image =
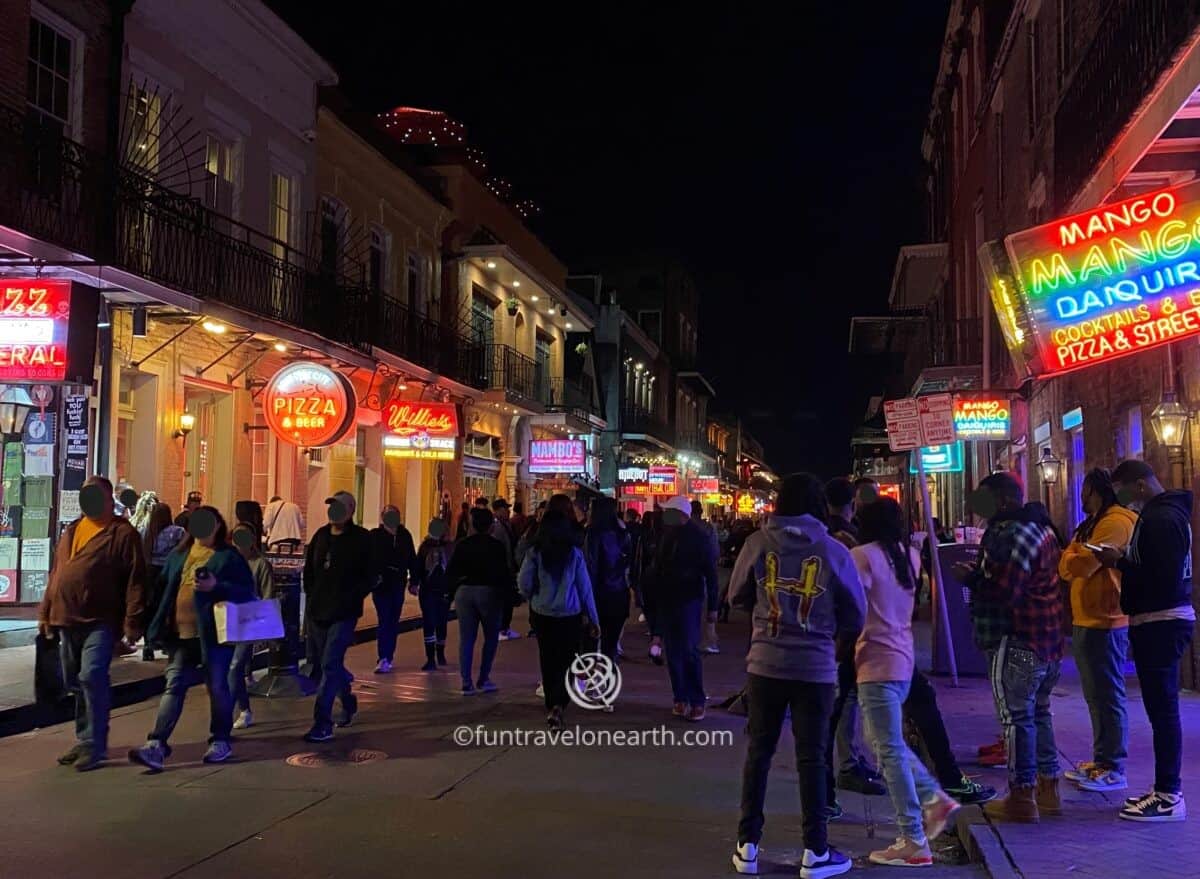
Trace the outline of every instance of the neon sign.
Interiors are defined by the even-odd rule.
[[[756,510],[755,498],[749,494],[740,494],[737,498],[737,514],[745,516],[752,516]]]
[[[268,427],[283,441],[308,448],[316,448],[334,444],[348,432],[355,420],[356,402],[352,386],[342,374],[316,363],[296,362],[283,367],[268,381],[263,394],[263,414]]]
[[[720,490],[719,481],[718,477],[694,477],[689,480],[689,493],[693,495],[714,495],[718,494]]]
[[[530,440],[528,467],[530,473],[578,473],[586,470],[586,443],[582,440]]]
[[[64,381],[67,373],[68,348],[67,344],[71,301],[71,282],[48,279],[16,280],[4,279],[0,290],[4,291],[0,303],[0,381]]]
[[[1012,417],[1010,401],[1006,398],[987,398],[955,397],[953,405],[953,416],[955,432],[960,439],[977,440],[1006,440],[1010,438]]]
[[[1027,375],[1053,375],[1115,359],[1200,334],[1200,181],[1123,200],[1008,236],[1003,243],[993,242],[981,247],[980,256],[1005,340],[1019,369]]]
[[[650,494],[656,496],[673,496],[677,494],[678,469],[673,466],[651,466],[649,470],[648,478]]]
[[[963,445],[961,441],[952,444],[928,446],[915,451],[914,455],[920,453],[925,473],[950,472],[962,472],[964,468],[963,461]],[[916,458],[912,457],[910,464],[910,474],[917,474]]]
[[[383,439],[384,457],[435,460],[454,460],[456,456],[459,425],[457,410],[455,404],[418,402],[395,399],[388,403],[383,412],[383,423],[388,432]]]

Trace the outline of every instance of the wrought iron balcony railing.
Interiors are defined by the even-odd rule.
[[[622,433],[631,434],[639,434],[652,436],[670,445],[674,446],[674,434],[665,418],[642,407],[627,404],[622,408],[620,429]]]
[[[1175,55],[1200,22],[1200,3],[1195,0],[1114,0],[1095,30],[1096,36],[1085,51],[1059,102],[1054,119],[1054,182],[1057,208],[1062,209],[1086,181],[1115,139],[1165,71],[1174,63]]]

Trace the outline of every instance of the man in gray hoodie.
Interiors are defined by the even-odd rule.
[[[829,534],[825,521],[827,510],[822,483],[810,474],[796,474],[783,480],[775,512],[765,527],[748,538],[735,564],[730,585],[731,603],[751,610],[753,621],[751,645],[747,660],[748,750],[743,773],[741,817],[733,863],[738,872],[756,874],[768,774],[787,711],[790,707],[801,796],[804,851],[800,872],[801,879],[822,879],[847,872],[853,865],[848,857],[827,845],[826,751],[837,678],[839,648],[850,650],[862,627],[865,610],[864,592],[848,549]]]

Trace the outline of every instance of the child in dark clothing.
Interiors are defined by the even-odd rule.
[[[410,585],[410,592],[418,596],[421,609],[426,661],[420,670],[431,671],[447,664],[445,653],[449,607],[449,583],[446,574],[453,545],[447,540],[447,524],[441,519],[435,519],[430,522],[427,535],[418,549],[416,569],[416,577]]]

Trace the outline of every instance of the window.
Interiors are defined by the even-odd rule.
[[[998,203],[1002,205],[1004,198],[1004,166],[1005,162],[1004,139],[1004,115],[1002,110],[994,113],[994,128],[995,134],[994,155],[995,159],[994,176],[995,188]]]
[[[552,374],[551,369],[551,340],[539,332],[535,339],[535,381],[540,399],[547,399]]]
[[[1134,406],[1128,410],[1126,418],[1127,424],[1128,445],[1125,456],[1130,458],[1143,459],[1144,455],[1143,427],[1142,410],[1140,406]]]
[[[71,38],[38,18],[31,16],[27,68],[27,98],[29,106],[38,114],[43,122],[56,127],[60,133],[69,133],[72,111],[72,70],[74,47]]]
[[[1032,140],[1036,132],[1038,110],[1040,105],[1039,98],[1038,58],[1039,46],[1037,23],[1037,18],[1028,20],[1026,30],[1027,58],[1027,136]]]
[[[426,311],[426,303],[424,283],[424,274],[420,256],[416,253],[409,251],[406,257],[406,281],[410,307],[419,315],[424,315]]]
[[[645,333],[657,344],[662,345],[662,314],[661,310],[639,310],[637,318],[638,324]]]
[[[292,208],[292,197],[293,185],[290,177],[280,173],[271,173],[270,235],[277,241],[272,246],[275,257],[282,260],[287,259],[287,249],[291,244]]]
[[[371,291],[384,291],[386,283],[389,242],[387,232],[377,227],[372,227],[370,234],[370,243],[368,257],[368,281]]]
[[[1064,84],[1072,62],[1071,53],[1071,45],[1073,37],[1072,26],[1072,0],[1057,0],[1057,76],[1056,80],[1058,88],[1061,90]]]
[[[325,277],[336,277],[340,267],[340,251],[342,240],[342,227],[340,206],[336,200],[329,197],[323,197],[321,201],[320,230],[319,273]]]
[[[493,345],[495,337],[495,307],[490,298],[475,289],[472,296],[471,311],[471,327],[477,342],[484,345]]]
[[[204,202],[207,207],[220,214],[227,216],[233,216],[233,189],[232,146],[214,135],[208,134],[206,146],[206,174]]]
[[[160,138],[160,128],[163,116],[162,110],[163,100],[157,92],[131,84],[128,92],[125,112],[129,133],[125,158],[128,165],[148,177],[156,176],[159,168]]]

